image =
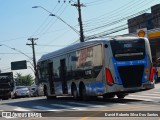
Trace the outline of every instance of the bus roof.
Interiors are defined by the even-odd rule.
[[[92,40],[84,42],[82,42],[71,45],[68,46],[63,48],[56,51],[51,52],[47,54],[43,55],[42,56],[39,60],[38,62],[44,61],[50,59],[50,58],[58,56],[68,52],[83,48],[87,47],[88,46],[92,46],[100,44],[103,44],[108,42],[112,40],[129,40],[133,39],[131,40],[139,38],[137,37],[123,37],[119,36],[121,37],[112,38],[104,40]]]

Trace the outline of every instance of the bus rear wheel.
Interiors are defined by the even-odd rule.
[[[82,87],[82,92],[81,90],[82,94],[81,92],[82,96],[81,95],[82,99],[82,100],[87,101],[89,99],[86,93],[86,89],[84,85]]]
[[[103,96],[104,99],[114,98],[115,96],[115,94],[106,94],[104,95]]]
[[[78,100],[78,92],[76,86],[73,86],[72,89],[72,95],[75,100]]]
[[[118,93],[117,96],[119,99],[123,99],[126,95],[125,93]]]

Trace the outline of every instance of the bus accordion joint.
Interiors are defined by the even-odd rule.
[[[107,68],[105,68],[106,81],[109,86],[112,86],[114,82],[113,79],[112,75],[109,69]]]

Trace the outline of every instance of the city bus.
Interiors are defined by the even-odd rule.
[[[130,93],[148,90],[154,88],[154,69],[152,65],[152,59],[150,47],[149,42],[147,38],[133,37],[116,37],[103,40],[94,40],[83,42],[77,43],[56,51],[43,55],[39,60],[37,64],[38,74],[39,83],[43,83],[44,95],[48,98],[46,99],[54,98],[57,96],[73,96],[74,99],[81,99],[86,100],[92,96],[94,97],[103,96],[103,98],[112,98],[116,96],[121,99]]]

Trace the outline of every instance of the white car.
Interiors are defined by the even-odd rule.
[[[30,93],[29,89],[25,86],[16,86],[15,91],[15,97],[30,97]]]
[[[38,93],[37,86],[30,86],[29,91],[30,89],[30,96],[38,96]]]

